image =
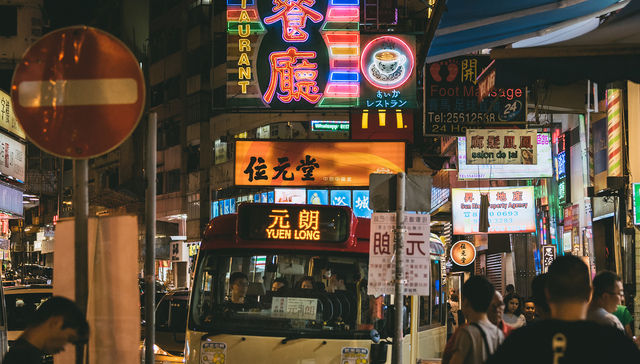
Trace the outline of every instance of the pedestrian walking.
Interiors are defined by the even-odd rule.
[[[624,295],[622,280],[620,276],[610,271],[601,271],[593,278],[593,296],[587,314],[587,319],[605,325],[612,326],[625,333],[624,327],[618,318],[613,313],[617,310],[617,306],[621,304],[622,298]]]
[[[570,255],[566,255],[557,258],[549,267],[546,282],[546,291],[551,314],[550,318],[521,328],[512,332],[492,357],[488,359],[487,364],[510,364],[515,362],[525,364],[541,364],[570,363],[591,364],[614,363],[640,363],[640,351],[633,341],[618,330],[612,327],[607,327],[585,319],[592,291],[588,267],[580,258]]]
[[[522,313],[521,302],[521,298],[519,294],[515,292],[513,292],[506,295],[504,299],[505,307],[504,312],[503,319],[506,323],[514,328],[517,328],[526,325],[526,319]]]
[[[75,345],[83,344],[88,340],[89,326],[84,314],[74,302],[61,296],[53,296],[41,304],[34,314],[21,335],[11,346],[2,363],[7,364],[44,364],[44,356],[56,354],[64,350],[65,346],[70,343]]]
[[[483,364],[488,358],[504,340],[504,334],[500,329],[490,322],[487,316],[487,312],[494,297],[495,291],[494,286],[485,278],[481,276],[473,276],[466,281],[463,286],[462,291],[461,309],[469,324],[458,328],[456,332],[451,357],[443,357],[443,364]]]

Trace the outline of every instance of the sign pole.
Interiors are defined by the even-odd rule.
[[[393,358],[392,362],[398,364],[402,364],[402,351],[404,308],[404,298],[403,294],[404,286],[404,274],[403,270],[404,250],[404,238],[405,230],[404,221],[406,176],[404,172],[397,173],[397,198],[396,219],[395,242],[395,298],[394,302],[395,308],[395,329],[392,354]]]
[[[87,311],[88,295],[88,159],[78,159],[74,161],[74,214],[75,226],[74,231],[75,235],[75,251],[74,255],[75,263],[75,301],[85,315]],[[76,348],[76,364],[83,364],[84,345],[78,345]]]
[[[148,121],[146,159],[146,178],[147,182],[146,199],[146,210],[145,214],[146,218],[145,255],[145,270],[144,268],[145,279],[145,363],[155,363],[154,351],[153,347],[155,342],[155,264],[156,257],[155,246],[156,224],[155,226],[156,214],[156,176],[157,154],[157,113],[150,113]]]

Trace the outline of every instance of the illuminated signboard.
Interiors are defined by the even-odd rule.
[[[522,164],[533,165],[537,164],[537,131],[533,129],[469,129],[466,131],[467,149],[467,164],[488,164],[492,165],[515,164]]]
[[[488,233],[527,233],[536,231],[535,216],[534,186],[522,187],[479,188],[465,189],[452,189],[453,235],[480,234],[478,226],[481,192],[489,194],[489,207],[488,211],[489,223]]]
[[[640,225],[640,183],[633,183],[633,207],[634,225]]]
[[[347,208],[316,205],[288,205],[266,204],[245,204],[239,206],[237,225],[237,230],[241,240],[266,241],[272,240],[285,241],[306,241],[340,243],[346,242],[350,235],[351,219],[351,211]]]
[[[16,118],[11,104],[11,100],[10,96],[6,93],[0,89],[0,128],[13,133],[18,136],[24,139],[26,136],[24,131]]]
[[[305,204],[306,202],[305,189],[276,188],[274,192],[275,194],[275,203],[296,204]]]
[[[309,204],[320,205],[328,205],[329,197],[329,191],[327,190],[311,190],[311,189],[307,191],[307,200]]]
[[[476,250],[474,244],[468,241],[462,240],[455,243],[451,249],[450,254],[452,261],[456,264],[460,266],[466,266],[471,264],[475,261],[476,255]]]
[[[551,177],[553,172],[552,165],[550,137],[548,133],[537,133],[537,165],[468,165],[466,161],[467,157],[466,146],[466,137],[458,137],[458,180],[464,180],[489,179],[514,179],[537,178],[547,178]]]
[[[361,107],[366,108],[389,108],[393,109],[400,108],[418,108],[415,78],[415,37],[403,35],[375,35],[361,35],[361,41],[362,47],[361,72],[366,81],[362,82]]]
[[[331,121],[311,120],[311,131],[350,131],[350,125],[349,121]]]
[[[331,190],[331,205],[338,206],[351,206],[351,191],[349,190]]]
[[[276,141],[243,141],[237,140],[235,152],[235,184],[245,186],[368,186],[370,173],[385,173],[394,174],[405,170],[405,142],[337,142],[315,141],[294,142]]]
[[[359,105],[360,77],[358,68],[360,51],[359,18],[359,0],[270,0],[227,0],[227,38],[228,42],[227,61],[227,84],[228,106],[243,107],[267,107],[279,109],[310,109],[320,107],[351,107]]]

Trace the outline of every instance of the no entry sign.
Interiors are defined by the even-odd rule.
[[[11,96],[15,114],[29,139],[48,153],[66,158],[81,159],[96,157],[116,148],[133,132],[143,112],[145,91],[143,76],[138,62],[127,46],[111,35],[98,29],[83,26],[65,28],[49,33],[29,48],[14,72],[11,90]]]

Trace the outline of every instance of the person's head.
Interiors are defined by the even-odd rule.
[[[59,296],[53,296],[41,304],[32,317],[24,331],[23,336],[27,337],[27,340],[47,354],[55,354],[64,350],[64,347],[69,343],[74,344],[84,343],[88,339],[89,331],[89,326],[84,314],[78,306],[72,301],[66,298]]]
[[[288,283],[287,279],[283,277],[280,277],[275,279],[272,285],[272,291],[277,291],[284,287],[288,287]]]
[[[247,292],[248,288],[248,279],[247,275],[241,272],[235,272],[231,274],[229,282],[230,282],[231,296],[232,301],[238,303],[237,301],[243,302]]]
[[[331,286],[333,290],[346,290],[345,281],[346,283],[347,279],[345,272],[337,270],[333,270],[330,279],[330,286]]]
[[[470,309],[478,313],[486,313],[490,305],[494,295],[495,290],[493,285],[483,276],[473,276],[465,282],[462,288],[462,304],[463,314],[468,317],[468,312],[464,312]]]
[[[515,292],[514,292],[507,294],[504,298],[505,307],[504,312],[508,314],[515,315],[519,315],[521,314],[520,299],[521,298],[519,294]]]
[[[505,305],[503,301],[503,298],[500,292],[496,291],[495,292],[487,313],[487,317],[495,326],[499,325],[502,320]]]
[[[311,290],[315,289],[315,280],[310,276],[304,276],[300,281],[300,285],[301,289],[307,289]]]
[[[611,313],[616,311],[618,305],[621,304],[621,299],[624,295],[622,280],[620,276],[613,272],[605,270],[598,273],[593,280],[593,297],[594,303],[603,308],[608,312]]]
[[[513,284],[508,284],[505,288],[506,294],[512,293],[515,292],[515,288]]]
[[[524,311],[524,315],[527,321],[530,321],[534,319],[536,312],[535,305],[532,298],[528,298],[530,299],[525,300],[523,307]]]
[[[589,303],[591,296],[591,282],[587,265],[578,257],[571,255],[564,255],[555,259],[549,267],[545,281],[547,301],[551,307],[552,304],[575,303]]]
[[[551,314],[549,306],[547,302],[545,291],[546,281],[547,275],[548,274],[544,273],[533,278],[532,283],[532,296],[535,307],[536,314],[540,317],[544,319],[549,318]]]
[[[450,300],[453,302],[459,302],[459,298],[457,294],[456,295],[455,293],[450,296]]]

